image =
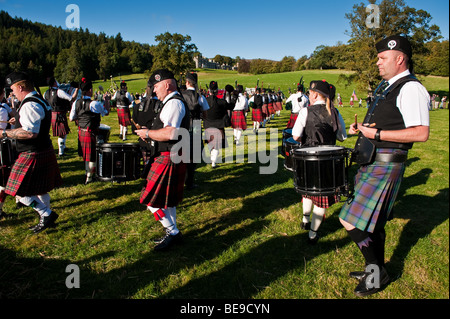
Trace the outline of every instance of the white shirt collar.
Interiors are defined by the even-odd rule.
[[[179,93],[176,91],[174,92],[173,92],[166,96],[166,97],[163,102],[164,104],[171,98],[175,95]]]
[[[390,86],[391,85],[393,84],[399,79],[409,75],[411,71],[407,70],[403,72],[399,74],[398,74],[392,78],[388,81]]]

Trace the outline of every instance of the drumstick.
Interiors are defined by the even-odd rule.
[[[357,128],[358,123],[357,120],[357,114],[355,114],[355,131],[357,132],[360,130],[358,129]],[[370,128],[372,128],[376,126],[376,123],[371,123],[371,124],[367,126]]]
[[[142,129],[140,128],[142,127],[138,124],[132,119],[131,120],[131,121],[138,130]]]

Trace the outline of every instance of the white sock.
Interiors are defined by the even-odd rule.
[[[312,214],[311,228],[309,235],[312,240],[316,235],[316,233],[320,227],[321,224],[324,218],[326,210],[325,208],[322,208],[315,206]]]
[[[124,127],[123,130],[123,139],[126,139],[127,131],[127,127]]]
[[[213,166],[215,166],[215,164],[216,164],[219,153],[219,151],[215,149],[211,150],[211,161]]]
[[[304,197],[302,202],[303,210],[303,218],[302,222],[305,223],[309,223],[310,221],[310,216],[312,211],[313,205],[313,201],[308,198]]]
[[[237,129],[236,131],[236,135],[235,133],[237,143],[239,142],[242,135],[242,129]]]
[[[58,138],[59,151],[59,155],[62,155],[64,153],[65,147],[65,139],[63,138]]]
[[[176,216],[176,207],[170,207],[172,208],[168,208],[165,212],[166,212],[166,216],[170,221],[172,225],[171,231],[170,233],[171,235],[175,235],[179,233],[179,231],[177,227]]]
[[[38,195],[37,197],[48,207],[50,207],[51,198],[49,194],[48,193],[43,195]]]
[[[37,196],[28,196],[26,197],[22,197],[20,201],[25,205],[29,207],[31,207],[38,212],[40,216],[44,216],[45,217],[49,216],[52,212],[50,208],[43,203]]]

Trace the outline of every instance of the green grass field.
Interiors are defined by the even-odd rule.
[[[0,221],[0,298],[21,299],[223,299],[353,299],[356,282],[348,278],[348,271],[363,269],[364,259],[337,220],[342,203],[336,204],[330,208],[320,230],[321,238],[316,246],[307,245],[307,231],[300,229],[302,214],[301,199],[294,189],[292,174],[283,168],[283,158],[278,156],[278,172],[271,175],[259,175],[259,163],[225,163],[214,169],[205,163],[198,166],[196,177],[199,188],[185,193],[185,199],[178,209],[179,227],[185,237],[185,244],[163,254],[153,252],[152,239],[162,234],[162,226],[138,203],[143,180],[124,183],[95,183],[84,187],[84,164],[77,154],[77,138],[75,125],[71,124],[72,132],[69,136],[67,157],[58,160],[64,181],[64,186],[51,192],[53,209],[60,214],[59,225],[38,235],[32,235],[27,228],[37,222],[37,215],[29,208],[16,209],[14,199],[7,198],[4,210],[17,216],[13,219]],[[449,110],[431,111],[431,135],[428,142],[416,144],[410,152],[405,177],[395,208],[395,219],[387,225],[386,260],[392,282],[386,289],[366,299],[449,299]],[[264,76],[264,85],[271,83],[284,89],[299,80],[299,74],[305,74],[305,81],[324,78],[337,79],[338,72],[311,72]],[[239,76],[239,83],[254,87],[259,77],[222,73],[200,75],[200,81],[218,80],[219,84],[232,83]],[[66,267],[71,264],[79,265],[81,274],[81,289],[66,288]],[[101,122],[112,127],[111,141],[119,144],[117,114],[113,112]],[[281,146],[281,132],[289,119],[289,111],[284,110],[268,127],[279,130],[279,146]],[[362,119],[367,109],[343,107],[339,109],[349,127],[356,112]],[[425,83],[430,91],[448,92],[448,78],[438,81],[427,79]],[[128,76],[130,92],[145,86],[146,80],[142,75]],[[353,149],[356,138],[350,137],[341,145]],[[355,171],[353,166],[349,173],[351,179]],[[137,138],[130,135],[128,143]]]

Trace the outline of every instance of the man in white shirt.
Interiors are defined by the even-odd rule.
[[[291,104],[292,106],[291,114],[290,119],[287,125],[288,130],[289,129],[293,128],[300,111],[304,108],[306,108],[309,104],[309,100],[303,92],[304,92],[304,85],[300,83],[297,88],[297,92],[291,95],[286,101],[286,105]]]
[[[235,106],[232,113],[231,123],[234,130],[234,137],[236,145],[239,145],[240,140],[243,131],[247,129],[247,124],[245,115],[248,110],[248,100],[243,94],[243,88],[242,84],[237,86],[238,97],[236,101]]]
[[[377,43],[378,60],[377,64],[380,75],[383,79],[375,93],[375,99],[370,108],[363,123],[351,124],[349,134],[356,134],[360,131],[360,138],[365,137],[376,147],[376,156],[365,161],[360,161],[361,165],[355,178],[355,186],[354,195],[344,205],[339,215],[340,221],[365,258],[366,271],[351,272],[350,277],[358,279],[359,283],[353,292],[358,296],[365,296],[375,293],[388,284],[390,280],[385,265],[385,257],[384,250],[386,237],[385,226],[388,220],[392,219],[392,208],[395,201],[403,178],[408,152],[415,142],[424,142],[428,140],[429,134],[429,94],[423,86],[412,74],[412,50],[410,42],[406,38],[399,36],[390,36]],[[378,287],[369,282],[372,274],[368,269],[379,269]]]
[[[179,141],[178,134],[181,129],[189,130],[189,111],[184,100],[177,90],[177,84],[172,72],[166,69],[161,69],[154,72],[149,80],[149,84],[153,87],[158,99],[163,103],[162,109],[153,122],[152,127],[136,130],[136,134],[142,139],[151,142],[156,147],[156,153],[147,178],[147,183],[141,193],[140,203],[147,206],[147,208],[164,227],[166,233],[163,238],[155,240],[154,251],[163,251],[182,241],[182,235],[177,226],[177,215],[176,208],[183,198],[186,169],[186,162],[175,163],[172,159],[172,149]]]

